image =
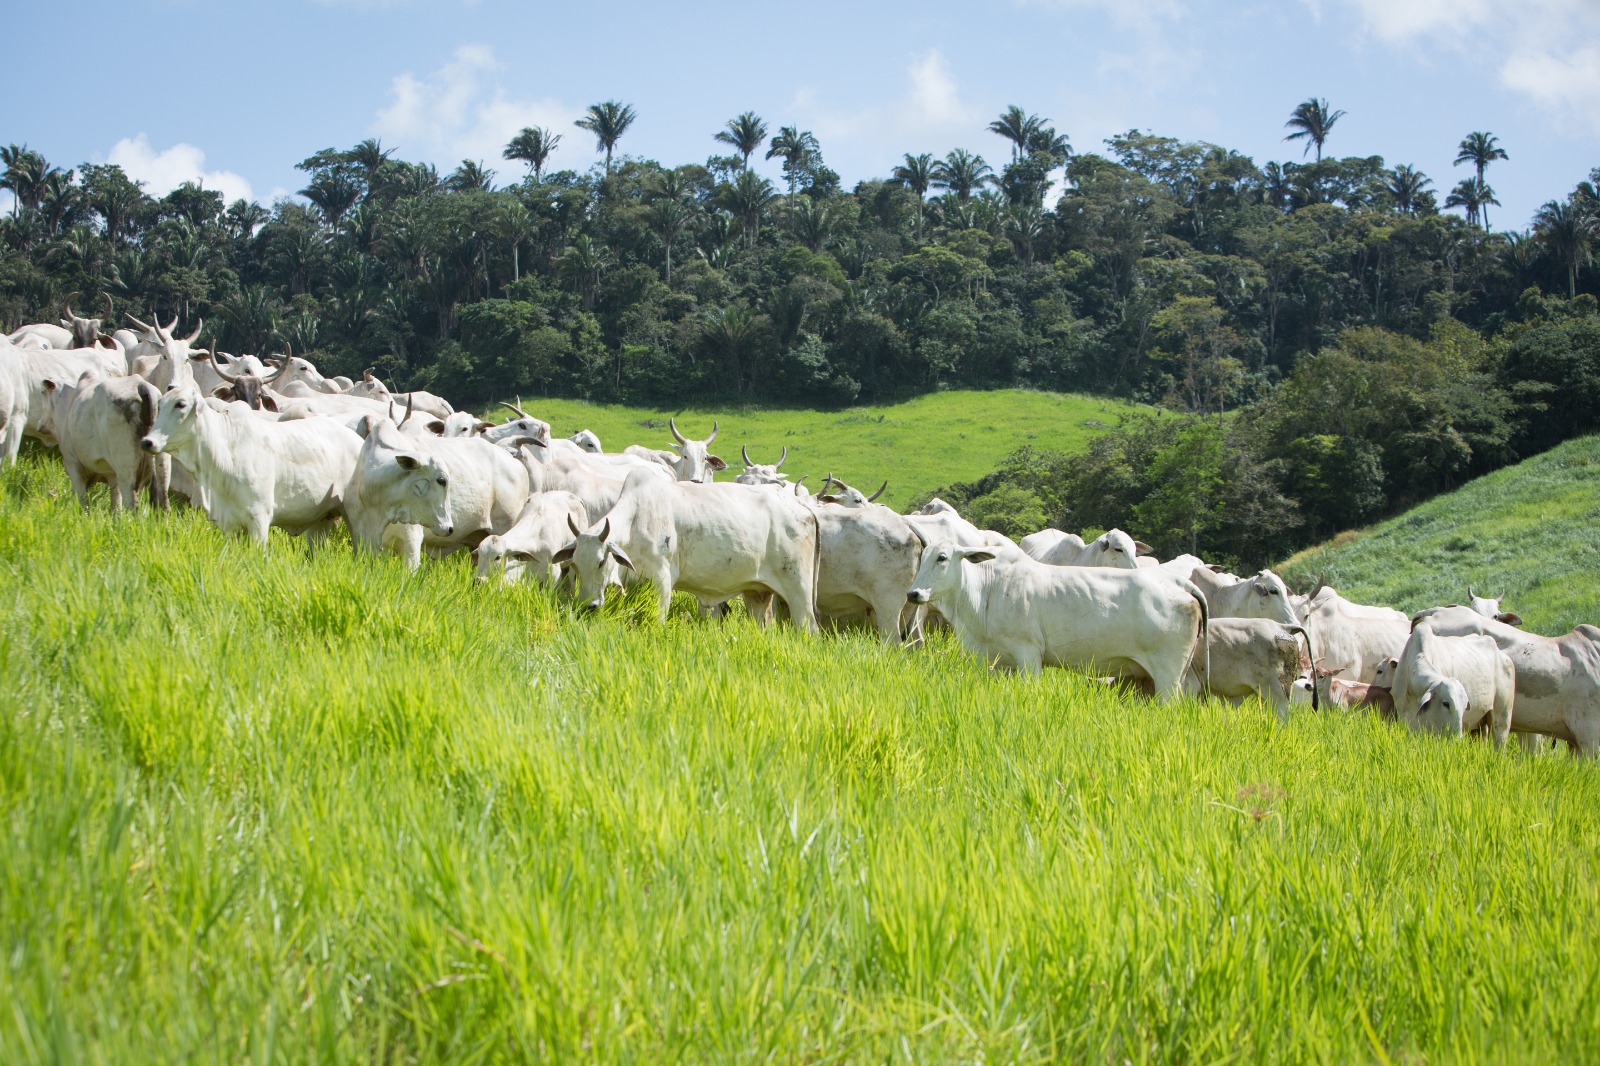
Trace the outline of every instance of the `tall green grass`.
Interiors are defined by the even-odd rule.
[[[1575,1062],[1599,1060],[1600,785],[1592,765],[1410,735],[1363,716],[1298,714],[1284,726],[1258,705],[1144,702],[1057,670],[1035,680],[991,673],[946,640],[914,653],[869,638],[758,630],[744,618],[702,624],[687,607],[657,625],[647,590],[585,617],[540,589],[474,586],[466,559],[427,562],[416,575],[336,541],[315,554],[275,533],[265,554],[221,536],[197,514],[81,515],[55,462],[30,458],[0,483],[0,1062],[968,1061]]]
[[[953,482],[972,481],[992,472],[1006,455],[1025,444],[1041,449],[1076,451],[1127,412],[1149,409],[1106,398],[1021,390],[963,391],[932,394],[898,405],[853,408],[836,412],[776,409],[718,409],[694,407],[667,410],[586,404],[581,401],[523,398],[524,410],[551,423],[553,433],[563,437],[585,427],[597,433],[607,451],[620,451],[630,443],[659,448],[670,444],[669,415],[687,437],[705,438],[717,420],[720,432],[712,448],[736,470],[741,469],[740,445],[748,445],[754,462],[773,463],[786,445],[790,453],[783,470],[793,477],[810,474],[807,484],[815,490],[828,472],[870,493],[888,479],[884,502],[898,508]],[[496,419],[507,415],[502,407],[490,412]]]
[[[1465,603],[1469,584],[1482,595],[1506,594],[1504,605],[1520,614],[1529,630],[1550,635],[1565,633],[1579,623],[1600,623],[1600,436],[1566,442],[1553,450],[1481,478],[1371,528],[1342,534],[1327,544],[1303,551],[1283,564],[1280,572],[1290,581],[1307,585],[1322,574],[1348,598],[1414,611],[1446,603]]]

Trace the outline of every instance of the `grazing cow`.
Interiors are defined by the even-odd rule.
[[[1138,569],[1138,553],[1151,551],[1150,546],[1134,540],[1121,529],[1111,529],[1087,544],[1080,536],[1052,528],[1048,528],[1024,537],[1018,544],[1023,552],[1038,561],[1053,565]]]
[[[616,506],[594,527],[572,530],[577,538],[554,557],[557,562],[572,561],[579,578],[579,600],[594,609],[604,602],[606,560],[634,571],[636,578],[656,585],[661,619],[666,620],[672,592],[681,588],[705,602],[719,603],[744,592],[772,592],[783,601],[792,623],[807,631],[817,628],[814,616],[819,550],[818,523],[812,511],[788,495],[760,487],[666,482],[647,469],[630,472]]]
[[[1212,608],[1208,622],[1209,689],[1212,694],[1235,701],[1255,696],[1274,709],[1280,718],[1286,721],[1292,701],[1294,684],[1299,674],[1303,639],[1309,650],[1310,638],[1302,626],[1259,617],[1218,617]],[[1313,689],[1311,704],[1314,710],[1318,707],[1317,694]]]
[[[902,639],[901,616],[907,610],[906,591],[915,577],[923,545],[922,538],[903,517],[881,504],[858,507],[826,503],[811,497],[819,532],[821,553],[816,592],[816,607],[819,618],[836,626],[870,618],[885,643],[896,644]]]
[[[1519,626],[1523,624],[1522,619],[1516,613],[1503,611],[1501,606],[1505,593],[1497,597],[1483,597],[1476,594],[1469,585],[1469,605],[1472,610],[1485,617],[1490,618],[1508,625]]]
[[[177,384],[161,397],[153,424],[139,444],[148,453],[168,452],[197,481],[209,518],[224,531],[243,534],[264,547],[270,525],[320,541],[338,517],[362,446],[360,438],[335,420],[316,419],[285,423],[263,421],[244,408],[221,405],[221,411],[212,407],[193,384]]]
[[[1392,697],[1397,716],[1415,731],[1427,731],[1459,736],[1487,725],[1497,748],[1503,748],[1513,724],[1518,673],[1510,656],[1501,650],[1494,639],[1486,635],[1440,636],[1426,620],[1416,624],[1396,665]]]
[[[137,508],[137,489],[149,484],[152,506],[166,507],[168,484],[156,475],[156,465],[139,444],[152,427],[161,394],[145,379],[133,375],[102,379],[90,371],[75,384],[54,389],[54,428],[66,472],[83,509],[88,509],[87,487],[95,481],[106,481],[110,488],[112,509]]]
[[[1426,623],[1433,632],[1442,636],[1484,635],[1491,637],[1515,665],[1516,701],[1511,730],[1520,733],[1539,733],[1567,741],[1580,755],[1600,755],[1600,629],[1584,624],[1559,637],[1543,637],[1482,616],[1467,607],[1453,606],[1427,609],[1415,617],[1417,627]],[[1397,699],[1397,711],[1405,714]]]
[[[1151,681],[1157,696],[1176,697],[1198,644],[1201,685],[1210,683],[1205,597],[1190,583],[1156,571],[1049,566],[1020,553],[1006,560],[987,547],[958,545],[947,541],[930,544],[923,552],[915,582],[906,595],[911,603],[935,605],[949,621],[964,645],[987,660],[1033,675],[1045,664],[1088,668]]]
[[[635,445],[626,448],[624,454],[659,464],[670,470],[676,480],[694,483],[711,483],[715,472],[726,469],[726,463],[721,458],[709,453],[708,449],[718,433],[718,425],[715,420],[710,436],[703,441],[688,440],[677,430],[674,419],[669,418],[669,427],[676,442],[669,450],[650,449]]]
[[[1193,571],[1190,580],[1205,594],[1212,618],[1266,618],[1297,627],[1301,624],[1290,603],[1288,590],[1280,578],[1270,570],[1263,570],[1251,578],[1230,580],[1201,566]]]
[[[1311,635],[1323,659],[1323,664],[1335,676],[1348,680],[1370,683],[1374,681],[1376,668],[1385,660],[1399,655],[1410,635],[1410,620],[1401,612],[1385,608],[1357,604],[1343,598],[1332,587],[1324,586],[1301,608],[1299,620]]]
[[[356,432],[364,438],[345,499],[345,513],[355,546],[375,553],[386,547],[402,547],[405,564],[414,571],[420,564],[421,537],[407,538],[403,543],[388,531],[424,525],[444,539],[454,535],[450,503],[450,477],[441,460],[417,448],[417,442],[403,435],[388,418],[367,416],[358,421]]]
[[[503,534],[492,534],[481,541],[474,552],[478,582],[488,582],[496,572],[501,573],[504,582],[510,584],[529,576],[539,583],[554,584],[559,578],[560,565],[553,563],[553,557],[570,539],[569,526],[589,524],[584,504],[574,493],[553,490],[532,495],[514,524]]]

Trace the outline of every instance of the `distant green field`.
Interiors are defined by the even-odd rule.
[[[882,501],[898,508],[949,483],[974,480],[993,471],[1004,456],[1026,443],[1040,449],[1076,450],[1128,411],[1153,410],[1105,398],[1021,390],[940,392],[894,406],[852,408],[837,412],[790,410],[685,408],[666,410],[585,404],[580,401],[524,398],[524,410],[551,423],[554,434],[564,437],[586,427],[597,434],[608,451],[619,451],[631,443],[662,448],[672,441],[666,422],[670,415],[684,435],[705,438],[716,419],[720,431],[712,450],[738,470],[741,446],[747,445],[755,462],[774,462],[785,445],[790,451],[783,470],[795,478],[808,473],[807,485],[816,488],[829,472],[870,493],[887,478],[890,485]]]
[[[1505,605],[1520,614],[1529,630],[1550,635],[1564,633],[1578,623],[1600,624],[1600,436],[1568,442],[1542,455],[1484,477],[1369,529],[1342,534],[1327,544],[1301,552],[1283,564],[1279,572],[1292,582],[1304,585],[1325,571],[1329,582],[1350,598],[1412,611],[1441,604],[1465,602],[1469,583],[1483,594],[1506,594]]]
[[[1599,1061],[1600,778],[1593,764],[1412,735],[1369,716],[1297,713],[1285,725],[1258,704],[1151,703],[1060,670],[1033,679],[994,673],[939,634],[921,651],[886,648],[871,637],[758,630],[746,617],[702,623],[684,603],[660,626],[648,589],[585,616],[542,588],[475,586],[465,555],[406,572],[391,558],[356,557],[341,536],[315,554],[275,532],[265,553],[219,534],[198,512],[112,516],[100,492],[82,515],[55,458],[36,454],[0,477],[0,1063],[990,1062],[1574,1063]]]

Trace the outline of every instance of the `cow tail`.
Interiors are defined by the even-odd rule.
[[[820,527],[820,521],[814,509],[808,507],[806,510],[812,522],[814,539],[811,596],[811,601],[808,607],[812,614],[814,624],[820,626],[820,620],[818,616],[817,601],[820,585],[821,536]]]
[[[1312,708],[1314,712],[1318,710],[1317,658],[1315,654],[1312,637],[1306,628],[1299,625],[1287,627],[1289,631],[1297,633],[1304,638],[1307,650],[1308,659],[1311,664],[1311,688]]]
[[[1209,642],[1208,635],[1209,607],[1204,595],[1194,583],[1187,579],[1180,579],[1183,586],[1199,604],[1201,615],[1198,633],[1200,655],[1196,660],[1201,666],[1201,680],[1203,692],[1210,693],[1209,668]]]

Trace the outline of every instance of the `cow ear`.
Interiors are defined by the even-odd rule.
[[[982,563],[992,560],[996,557],[995,553],[984,550],[974,550],[962,555],[965,560],[972,563]]]
[[[635,569],[631,560],[621,548],[614,544],[608,543],[606,548],[609,552],[617,561],[621,565],[631,570]]]
[[[725,470],[728,467],[724,460],[714,455],[708,455],[706,460],[709,467],[714,470],[719,471]]]
[[[412,471],[417,470],[420,464],[417,457],[409,454],[401,454],[396,456],[396,462],[403,470]]]
[[[46,392],[54,393],[61,387],[60,383],[52,379],[43,379],[42,386]]]
[[[212,396],[225,400],[231,401],[235,398],[232,385],[219,385],[212,390]]]
[[[275,400],[269,395],[263,395],[261,399],[263,409],[271,411],[275,413],[279,412],[279,407]]]
[[[1153,547],[1141,541],[1133,541],[1138,555],[1146,555],[1155,553]]]
[[[1504,612],[1496,615],[1496,620],[1508,625],[1515,626],[1519,626],[1523,625],[1523,621],[1520,616],[1513,612]]]
[[[474,428],[474,433],[481,434],[492,428],[495,424],[483,421],[479,421]]]
[[[552,555],[552,563],[564,563],[570,561],[574,555],[576,544],[565,546]]]
[[[424,428],[429,432],[433,434],[442,436],[445,431],[445,424],[441,421],[437,420],[433,420],[425,424]]]
[[[1418,705],[1418,714],[1422,713],[1433,699],[1433,693],[1430,691],[1424,695]]]

